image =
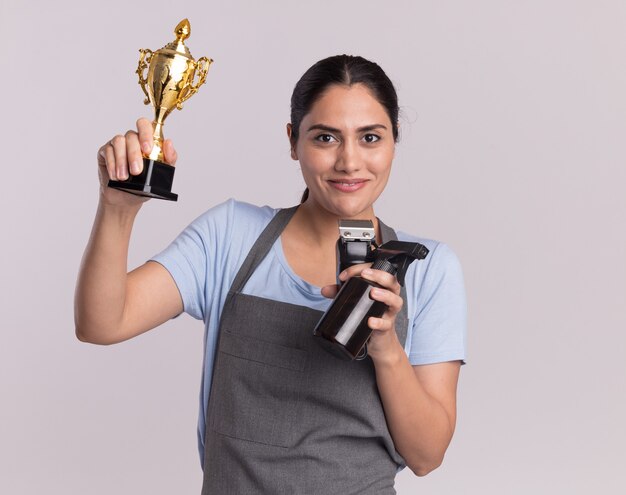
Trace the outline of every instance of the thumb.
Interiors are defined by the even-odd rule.
[[[163,143],[163,151],[165,160],[169,165],[175,166],[178,156],[176,151],[171,140],[166,138]]]
[[[340,286],[332,284],[334,285],[328,285],[321,288],[321,294],[325,297],[332,299],[337,295]]]

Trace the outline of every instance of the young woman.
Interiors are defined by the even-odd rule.
[[[109,177],[122,180],[141,171],[141,152],[152,149],[152,124],[140,118],[136,130],[113,138],[99,150],[100,200],[93,231],[84,256],[76,294],[76,330],[79,340],[106,345],[132,338],[185,311],[205,323],[206,342],[199,428],[200,452],[204,470],[203,493],[326,493],[392,494],[395,474],[404,464],[420,477],[440,465],[455,429],[456,389],[460,365],[464,358],[465,304],[462,277],[456,256],[443,244],[394,232],[375,216],[373,206],[389,179],[398,133],[398,104],[394,86],[379,66],[360,57],[341,55],[322,60],[311,67],[296,84],[291,101],[291,122],[286,126],[293,159],[299,161],[307,189],[299,207],[280,209],[255,206],[232,200],[212,208],[189,225],[171,245],[152,260],[127,274],[127,252],[133,221],[145,199],[106,187]],[[338,275],[341,281],[358,274],[383,286],[369,295],[390,308],[382,317],[368,320],[373,333],[368,344],[368,359],[351,362],[341,361],[316,343],[311,331],[337,291],[336,250],[339,219],[372,219],[379,243],[396,238],[424,243],[431,251],[425,259],[410,265],[404,289],[391,274],[357,264]],[[167,162],[176,163],[176,153],[170,140],[163,145]]]

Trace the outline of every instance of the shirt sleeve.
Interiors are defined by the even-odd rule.
[[[412,365],[429,364],[448,361],[461,360],[465,364],[466,352],[466,325],[467,315],[466,300],[462,270],[458,258],[447,245],[439,243],[432,251],[430,260],[426,268],[417,294],[415,316],[413,323],[409,359]]]
[[[228,251],[230,243],[233,207],[233,201],[229,200],[209,210],[195,220],[180,233],[168,247],[150,259],[161,264],[169,271],[177,286],[183,302],[184,311],[196,319],[205,319],[207,308],[207,301],[211,300],[214,291],[219,282],[216,278],[222,276],[222,269],[217,269],[224,256]]]

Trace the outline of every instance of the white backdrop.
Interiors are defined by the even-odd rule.
[[[0,1],[2,192],[0,196],[2,342],[0,346],[0,493],[13,494],[199,493],[201,482],[195,432],[202,349],[202,324],[184,316],[132,341],[112,347],[85,346],[74,338],[72,303],[75,278],[97,204],[96,149],[111,136],[133,126],[139,116],[150,116],[134,76],[139,48],[157,49],[173,39],[172,28],[185,16],[192,22],[192,35],[188,43],[195,57],[206,55],[216,59],[205,86],[165,126],[181,154],[173,190],[181,195],[178,204],[150,201],[137,218],[129,262],[134,267],[166,245],[194,216],[229,197],[278,207],[296,203],[304,186],[296,163],[290,160],[284,128],[293,84],[314,61],[338,53],[360,54],[380,63],[397,86],[402,107],[402,135],[390,184],[377,206],[377,214],[396,228],[449,243],[463,262],[469,303],[469,359],[460,376],[458,429],[443,466],[423,479],[405,470],[397,479],[398,494],[625,493],[624,446],[626,327],[626,148],[626,3],[620,0],[442,1],[315,1],[143,2],[58,0],[54,2]]]

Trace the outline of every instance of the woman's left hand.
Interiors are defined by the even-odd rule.
[[[371,269],[369,264],[360,264],[349,267],[340,274],[339,279],[344,283],[351,277],[360,275],[363,279],[377,283],[382,288],[372,287],[370,291],[370,297],[385,304],[388,308],[381,318],[369,317],[368,324],[373,331],[367,345],[368,353],[374,361],[386,359],[393,359],[398,351],[403,351],[395,330],[395,320],[403,305],[403,300],[400,295],[401,287],[395,276],[383,271]],[[322,295],[329,298],[335,298],[339,288],[336,284],[322,288]]]

